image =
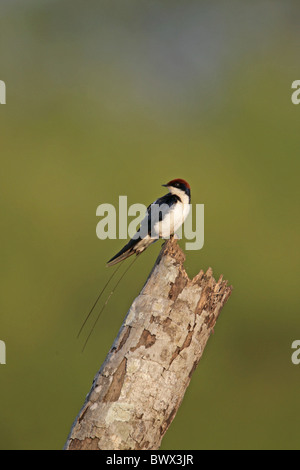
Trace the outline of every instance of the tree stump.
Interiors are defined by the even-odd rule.
[[[205,274],[202,270],[191,281],[183,266],[185,256],[174,238],[164,244],[156,262],[142,290],[131,306],[119,331],[118,335],[101,368],[95,377],[90,391],[81,410],[75,420],[65,446],[66,450],[78,449],[113,450],[125,450],[140,449],[157,450],[182,401],[192,375],[196,368],[222,308],[231,294],[232,289],[222,277],[216,283],[210,267]]]

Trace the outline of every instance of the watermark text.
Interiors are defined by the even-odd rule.
[[[6,364],[6,346],[4,341],[0,340],[0,364]]]
[[[6,86],[4,81],[0,80],[0,104],[6,104]]]
[[[294,341],[293,342],[291,348],[296,350],[292,353],[291,359],[293,364],[295,365],[299,365],[300,363],[300,340],[296,340]]]
[[[300,80],[295,80],[292,84],[292,89],[296,89],[297,90],[293,92],[291,98],[293,104],[296,105],[300,104]]]
[[[185,250],[200,250],[204,244],[204,204],[198,204],[194,205],[188,204],[178,207],[176,212],[170,211],[170,207],[166,204],[152,204],[149,218],[146,205],[138,203],[127,206],[127,196],[119,196],[119,207],[118,214],[114,205],[108,203],[99,205],[96,210],[96,216],[101,218],[96,227],[96,234],[99,239],[104,240],[108,238],[111,239],[143,238],[150,234],[151,238],[156,239],[160,238],[167,239],[175,232],[178,238],[183,238],[183,233],[186,240],[190,240],[185,245]],[[163,224],[159,223],[162,219],[167,222]],[[127,221],[130,216],[133,220]]]

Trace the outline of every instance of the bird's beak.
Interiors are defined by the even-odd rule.
[[[168,185],[166,184],[161,185],[164,187],[168,187]]]

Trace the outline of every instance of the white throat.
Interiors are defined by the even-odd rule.
[[[187,194],[183,191],[181,189],[170,186],[168,189],[170,193],[175,195],[178,196],[183,204],[188,204],[189,202],[189,198]]]

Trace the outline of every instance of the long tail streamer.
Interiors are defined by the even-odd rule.
[[[121,267],[121,263],[114,271],[104,286],[97,298],[91,309],[85,319],[78,333],[77,337],[78,339],[85,325],[92,313],[97,304],[108,285],[120,268]]]
[[[125,275],[134,263],[136,261],[137,257],[135,257],[133,261],[130,263],[114,286],[112,290],[108,296],[99,313],[88,335],[83,347],[82,352],[83,352],[94,329],[102,313],[119,284]],[[80,334],[86,322],[90,316],[96,305],[102,294],[109,283],[114,276],[117,272],[122,263],[121,263],[110,278],[109,279],[99,295],[96,301],[88,315],[83,325],[82,326],[78,335]]]

